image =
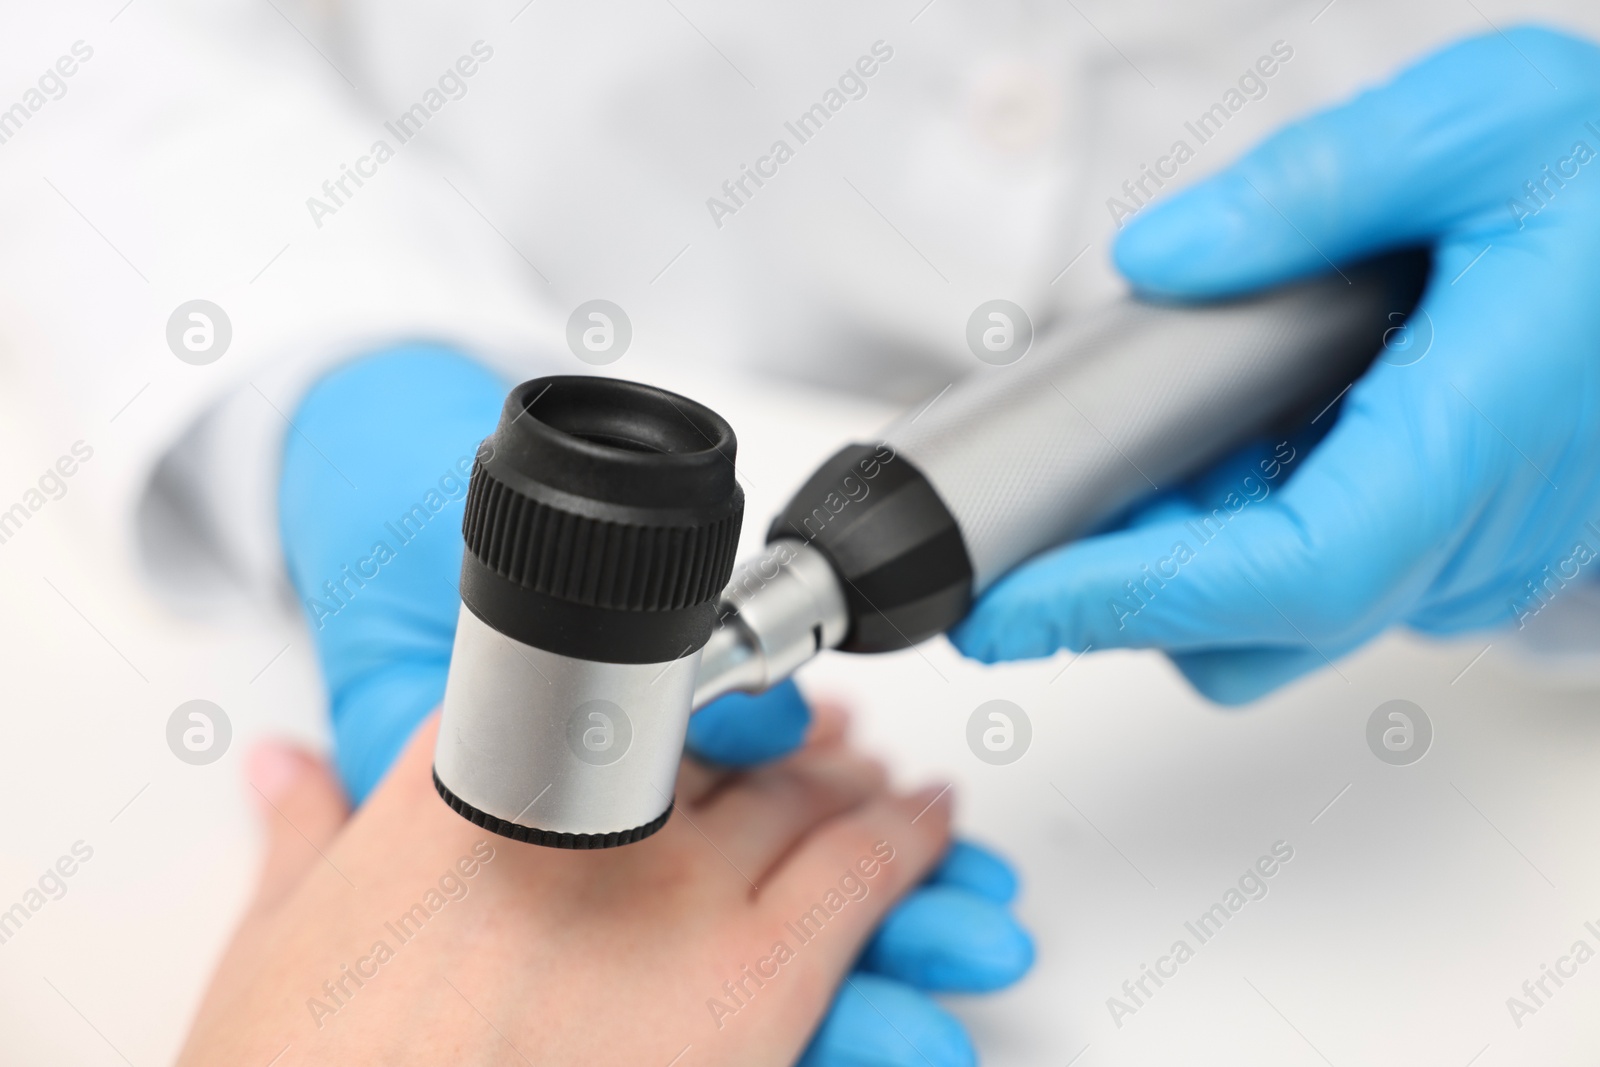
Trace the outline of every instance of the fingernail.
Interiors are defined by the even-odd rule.
[[[246,774],[249,782],[269,803],[276,804],[285,796],[305,772],[307,765],[306,757],[292,746],[277,741],[263,741],[254,746],[248,757]]]

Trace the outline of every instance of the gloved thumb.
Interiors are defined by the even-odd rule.
[[[757,695],[730,693],[711,703],[696,713],[690,721],[686,743],[691,752],[710,763],[732,767],[752,766],[782,757],[798,748],[804,740],[812,717],[807,703],[792,680],[785,680],[764,693]]]
[[[262,819],[266,838],[266,853],[257,889],[256,909],[270,909],[281,901],[304,877],[312,866],[323,861],[323,853],[349,817],[349,808],[336,777],[324,759],[282,741],[264,741],[251,752],[247,771],[250,789]]]
[[[443,697],[460,600],[456,587],[462,560],[461,516],[474,451],[496,421],[506,384],[473,360],[451,350],[420,344],[389,349],[340,366],[316,383],[300,402],[286,440],[279,503],[287,568],[306,610],[327,685],[339,769],[350,796],[359,804],[383,777],[415,729]]]

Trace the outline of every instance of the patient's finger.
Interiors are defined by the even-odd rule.
[[[350,812],[343,793],[327,763],[310,753],[281,741],[264,741],[249,754],[248,779],[266,830],[266,854],[259,882],[256,907],[271,909],[295,887],[347,820]]]
[[[805,750],[780,764],[747,773],[730,781],[693,815],[697,827],[747,879],[760,886],[768,869],[818,824],[854,808],[885,791],[886,773],[879,763],[841,747],[816,750]]]
[[[908,796],[883,796],[814,829],[769,875],[758,896],[758,906],[764,920],[807,936],[806,951],[815,964],[819,956],[828,988],[845,974],[866,941],[893,904],[927,875],[947,848],[950,834],[951,798],[948,787],[933,787]]]

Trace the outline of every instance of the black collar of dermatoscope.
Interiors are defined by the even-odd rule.
[[[494,629],[522,643],[573,658],[613,663],[654,663],[675,660],[703,646],[715,625],[717,601],[732,572],[745,500],[734,475],[737,438],[727,422],[702,404],[652,386],[603,377],[555,376],[527,381],[510,391],[496,431],[481,447],[471,478],[462,529],[466,545],[460,589],[465,606]]]
[[[820,466],[770,526],[767,540],[797,539],[812,545],[826,557],[841,581],[849,616],[849,628],[838,649],[853,652],[882,652],[906,648],[949,628],[961,619],[971,605],[973,570],[958,523],[925,475],[886,443],[848,445]]]

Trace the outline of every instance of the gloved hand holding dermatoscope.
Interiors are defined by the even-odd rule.
[[[772,524],[765,553],[732,574],[744,500],[733,474],[735,434],[715,412],[663,390],[610,379],[555,376],[517,386],[473,472],[466,509],[461,611],[435,758],[435,786],[458,814],[513,839],[566,848],[599,848],[639,841],[666,823],[690,712],[724,692],[765,690],[824,648],[869,652],[902,648],[950,628],[985,587],[1025,558],[1086,531],[1145,493],[1199,468],[1249,437],[1326,404],[1360,373],[1416,304],[1426,272],[1424,258],[1407,254],[1247,300],[1183,308],[1122,300],[1035,342],[1035,350],[1015,365],[985,369],[890,426],[879,445],[847,446],[820,468]]]

